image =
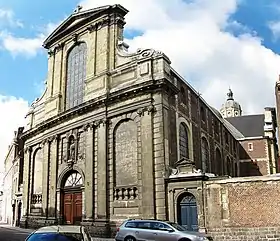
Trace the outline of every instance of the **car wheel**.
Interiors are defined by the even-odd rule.
[[[178,241],[191,241],[191,240],[187,238],[183,238]]]
[[[124,240],[125,241],[136,241],[136,239],[135,238],[131,236],[127,236]]]

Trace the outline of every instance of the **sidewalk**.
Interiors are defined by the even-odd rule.
[[[30,233],[34,231],[33,229],[26,229],[18,227],[14,227],[8,224],[0,224],[0,227],[8,229],[15,230],[27,233]]]

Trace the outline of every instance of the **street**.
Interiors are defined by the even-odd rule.
[[[29,235],[29,231],[24,229],[22,230],[18,228],[4,227],[0,227],[0,240],[3,241],[24,241],[27,236]]]

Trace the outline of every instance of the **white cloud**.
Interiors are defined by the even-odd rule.
[[[33,57],[37,55],[38,51],[42,49],[42,43],[44,39],[44,35],[42,34],[35,38],[28,38],[16,37],[12,35],[9,33],[5,34],[2,34],[2,47],[9,51],[14,57],[18,55],[24,55],[27,57]]]
[[[274,40],[278,40],[280,37],[280,21],[272,21],[271,23],[270,21],[268,25],[274,37]]]
[[[33,38],[18,37],[6,31],[4,31],[0,32],[0,39],[2,42],[1,47],[6,50],[10,52],[13,57],[15,57],[19,55],[22,55],[26,57],[35,57],[40,51],[44,51],[42,46],[43,42],[48,35],[59,25],[55,23],[48,23],[48,24],[39,30],[42,30],[39,32],[42,32]],[[1,11],[0,13],[0,18],[1,16]]]
[[[24,118],[28,110],[28,104],[25,100],[10,96],[6,96],[0,95],[0,111],[4,117],[0,119],[0,161],[1,159],[0,166],[0,172],[2,168],[3,170],[4,159],[8,152],[8,147],[11,143],[14,136],[14,131],[17,131],[17,128],[21,126],[25,126],[25,120]]]
[[[6,9],[0,9],[0,19],[1,25],[8,25],[14,27],[23,27],[23,23],[19,20],[14,18],[14,12],[12,10]]]
[[[229,26],[237,25],[230,17],[238,9],[239,0],[217,0],[213,1],[205,0],[196,0],[185,2],[181,0],[104,0],[100,1],[94,0],[84,0],[80,2],[86,8],[94,7],[102,5],[119,3],[130,11],[126,17],[126,28],[143,32],[143,34],[127,41],[133,50],[137,48],[148,47],[161,50],[167,54],[172,62],[172,66],[192,84],[202,95],[208,103],[219,109],[221,105],[225,100],[228,87],[232,88],[235,99],[239,101],[245,113],[262,112],[265,106],[274,106],[274,86],[280,70],[280,57],[262,45],[262,41],[255,32],[246,31],[246,26],[242,27],[241,33],[238,37],[224,30]]]

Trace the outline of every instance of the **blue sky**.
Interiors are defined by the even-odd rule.
[[[40,95],[42,88],[42,84],[46,77],[47,71],[47,58],[46,51],[42,50],[37,53],[34,57],[22,54],[15,55],[8,50],[2,49],[0,52],[0,63],[2,71],[0,73],[0,95],[20,97],[30,102]],[[21,38],[36,38],[38,34],[41,34],[49,23],[58,23],[74,10],[79,1],[75,0],[61,0],[35,1],[27,0],[23,1],[13,0],[6,1],[0,0],[0,9],[13,12],[13,21],[19,21],[24,26],[15,26],[7,22],[3,19],[3,24],[0,24],[2,31],[9,31],[14,37]],[[280,6],[277,7],[278,1],[270,0],[243,0],[236,11],[230,18],[237,21],[251,30],[256,32],[258,36],[262,38],[264,46],[271,49],[276,53],[280,53],[280,46],[279,39],[275,40],[274,36],[269,26],[269,22],[274,21],[280,21]],[[142,31],[126,31],[126,37],[132,38]],[[232,28],[226,30],[234,34],[238,34],[240,30]]]
[[[130,11],[126,17],[125,40],[130,46],[132,52],[138,47],[153,48],[163,51],[172,61],[172,66],[198,90],[206,101],[218,109],[225,100],[228,87],[232,88],[235,98],[241,104],[244,114],[257,113],[262,112],[265,106],[275,106],[274,91],[274,86],[280,72],[280,4],[279,0],[150,0],[42,0],[38,1],[30,0],[0,0],[0,111],[6,114],[0,121],[0,153],[4,153],[16,127],[22,123],[23,116],[27,111],[27,105],[41,95],[47,75],[47,53],[41,46],[43,41],[53,28],[70,14],[78,4],[82,4],[84,9],[107,4],[120,3]]]

